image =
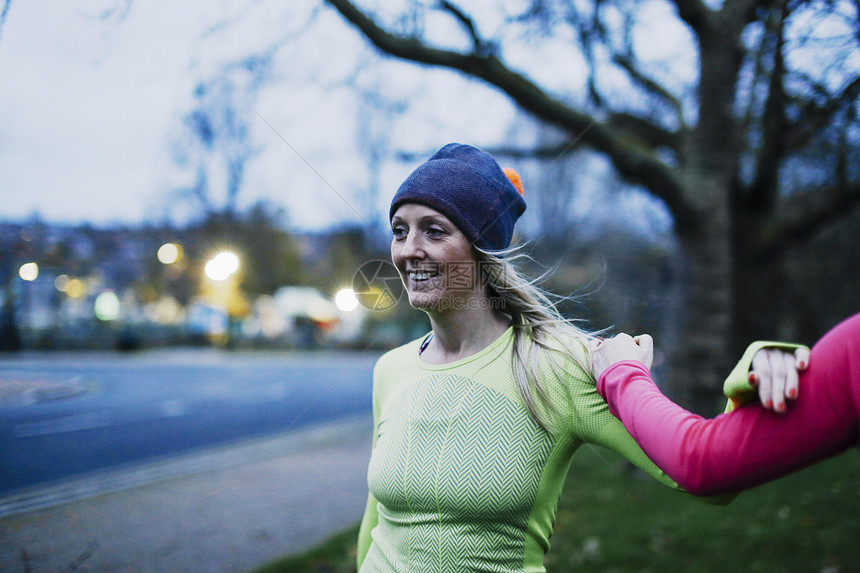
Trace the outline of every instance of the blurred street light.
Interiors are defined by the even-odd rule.
[[[206,303],[213,309],[223,311],[226,315],[227,322],[225,331],[210,330],[209,334],[211,339],[218,344],[228,344],[233,336],[234,331],[238,326],[238,320],[248,314],[250,306],[241,288],[242,276],[239,257],[230,251],[220,251],[204,265],[204,273],[207,280],[203,280],[200,286],[201,292],[201,300]]]
[[[61,292],[66,292],[70,279],[69,275],[61,274],[56,277],[54,281],[54,285],[57,290]]]
[[[238,271],[240,264],[239,258],[234,253],[227,251],[222,251],[216,255],[205,264],[204,271],[207,277],[215,281],[223,281]]]
[[[335,305],[342,311],[347,312],[357,309],[359,302],[354,290],[350,288],[344,288],[337,292],[335,296]]]
[[[117,319],[120,313],[120,302],[114,291],[104,291],[97,296],[94,305],[94,313],[99,320],[106,321],[111,321]]]
[[[183,253],[181,245],[174,243],[165,243],[157,250],[157,257],[160,262],[166,265],[174,264],[175,263],[182,259]]]
[[[70,297],[74,299],[84,297],[87,293],[87,288],[85,283],[81,279],[75,278],[70,278],[66,283],[64,292]]]
[[[37,279],[39,273],[39,269],[37,263],[33,262],[29,262],[22,265],[19,269],[19,276],[22,280],[27,281],[33,281]]]

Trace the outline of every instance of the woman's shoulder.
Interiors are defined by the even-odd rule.
[[[377,361],[373,373],[373,391],[375,400],[384,401],[403,387],[405,373],[414,371],[420,346],[425,337],[422,337],[385,352]]]
[[[545,349],[544,359],[541,366],[542,378],[546,385],[556,385],[563,389],[565,393],[571,392],[578,394],[594,388],[595,383],[591,374],[591,368],[590,361],[586,346],[588,339],[586,335],[571,334],[562,332],[546,340],[543,345]]]
[[[561,332],[549,337],[544,343],[546,348],[553,352],[553,354],[560,357],[567,363],[571,363],[575,369],[583,369],[589,366],[588,354],[586,346],[588,339],[587,335],[574,333]]]
[[[377,370],[393,367],[401,365],[406,361],[410,362],[418,355],[420,346],[429,334],[429,333],[407,343],[387,351],[377,360],[376,367]]]

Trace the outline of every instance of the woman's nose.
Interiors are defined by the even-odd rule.
[[[404,240],[401,250],[401,257],[405,259],[417,259],[423,257],[424,253],[419,237],[414,232],[409,232]]]

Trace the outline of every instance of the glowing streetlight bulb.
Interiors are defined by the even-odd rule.
[[[64,291],[70,298],[80,298],[87,294],[87,288],[84,282],[77,278],[71,278],[66,282]]]
[[[240,262],[238,258],[235,254],[228,251],[224,251],[219,253],[205,264],[204,271],[206,276],[215,281],[221,281],[226,279],[233,274],[238,271]]]
[[[337,292],[335,296],[335,304],[341,311],[348,312],[356,309],[359,303],[358,299],[352,288],[344,288]]]
[[[61,292],[66,292],[69,284],[70,278],[67,274],[61,274],[56,277],[54,281],[54,285],[57,290]]]
[[[106,291],[99,294],[96,298],[94,305],[94,313],[99,320],[106,321],[111,321],[117,319],[120,314],[120,301],[116,294],[112,291]]]
[[[178,261],[182,258],[182,249],[180,245],[176,243],[165,243],[157,250],[157,257],[160,262],[167,265],[172,264]]]
[[[19,269],[19,276],[22,280],[29,281],[33,281],[37,278],[39,273],[39,269],[37,263],[33,262],[29,262],[22,265]]]

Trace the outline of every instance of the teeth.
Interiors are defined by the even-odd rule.
[[[435,275],[428,272],[409,272],[408,275],[411,279],[420,281],[423,280],[427,280]]]

